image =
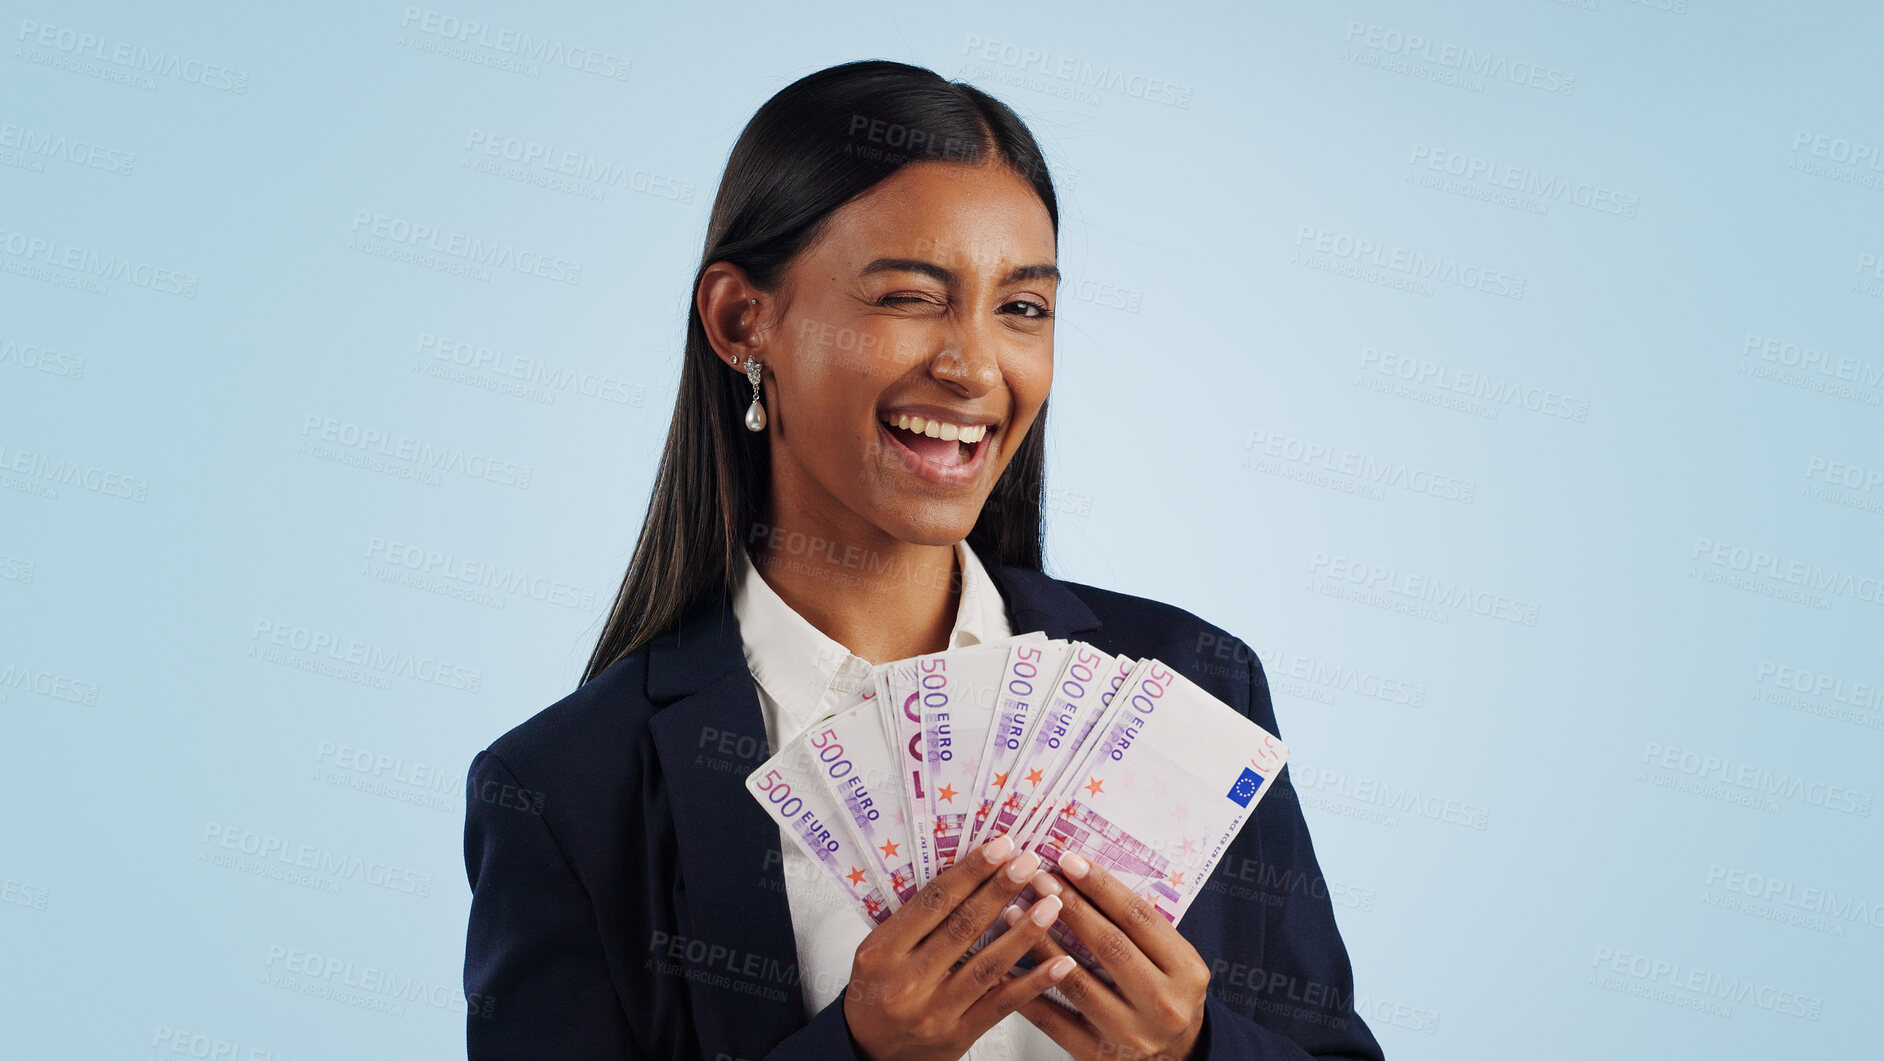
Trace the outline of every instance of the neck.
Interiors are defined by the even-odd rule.
[[[872,665],[945,649],[958,612],[961,583],[953,545],[920,545],[892,539],[880,533],[841,535],[826,527],[796,526],[789,521],[755,529],[748,543],[754,567],[784,602],[816,628]]]

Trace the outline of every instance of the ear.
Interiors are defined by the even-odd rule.
[[[753,285],[744,270],[733,264],[721,261],[710,264],[703,273],[696,294],[696,305],[708,340],[720,361],[729,365],[760,353],[763,349],[768,331],[766,327],[775,298]]]

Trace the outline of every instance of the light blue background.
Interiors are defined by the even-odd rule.
[[[962,4],[920,9],[459,4],[430,11],[601,53],[626,79],[537,62],[518,72],[403,5],[11,5],[0,34],[0,728],[12,793],[0,861],[0,1023],[14,1055],[132,1059],[220,1041],[242,1058],[445,1057],[462,1052],[462,773],[475,750],[573,687],[632,546],[673,395],[691,274],[724,155],[755,107],[794,78],[843,59],[885,56],[968,77],[1016,106],[1044,143],[1062,183],[1064,271],[1049,463],[1053,573],[1183,605],[1260,647],[1368,1018],[1393,1058],[1855,1056],[1876,1049],[1883,904],[1884,603],[1884,419],[1881,15],[1874,4],[1447,2],[1443,4]],[[475,280],[349,248],[361,210],[581,264],[575,285],[505,270]],[[446,471],[427,483],[310,454],[328,421],[485,457],[527,487]],[[641,187],[552,189],[469,168],[476,138],[515,137],[642,174]],[[1524,281],[1520,299],[1439,282],[1413,293],[1352,275],[1345,240]],[[427,334],[494,349],[607,384],[517,396],[487,369],[452,379]],[[526,590],[474,601],[382,578],[427,552],[526,574]],[[1381,608],[1412,577],[1534,606],[1535,626],[1431,602],[1426,617]],[[1440,151],[1566,190],[1564,198],[1422,185]],[[231,868],[217,838],[313,851],[330,869],[290,881]],[[1430,380],[1395,393],[1387,354],[1521,395],[1452,409]],[[420,661],[426,681],[294,647],[316,635],[367,657]],[[372,969],[428,992],[330,997]],[[1342,463],[1461,493],[1470,503],[1342,473]],[[155,268],[195,278],[193,298],[138,285]],[[1633,218],[1576,204],[1596,187],[1636,203]],[[296,951],[348,972],[280,980]],[[1794,377],[1768,339],[1825,353]],[[1773,572],[1828,584],[1799,604]],[[385,887],[336,867],[396,867]],[[136,265],[123,280],[87,272],[114,257]],[[1582,418],[1524,409],[1546,392]],[[1457,82],[1465,51],[1496,69]],[[1155,81],[1189,106],[1141,98]]]

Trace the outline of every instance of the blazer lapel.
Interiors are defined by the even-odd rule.
[[[1063,583],[1039,571],[995,563],[983,563],[1000,589],[1008,610],[1011,628],[1016,634],[1039,630],[1056,639],[1068,638],[1077,633],[1099,628],[1102,624],[1094,612]]]
[[[682,697],[653,715],[650,726],[673,807],[682,889],[681,930],[688,935],[686,964],[696,977],[687,987],[705,1056],[757,1057],[807,1021],[796,968],[797,954],[779,856],[781,833],[744,788],[745,777],[769,755],[757,690],[745,663],[736,621],[729,604],[707,609],[649,648],[648,693],[656,701]]]
[[[703,609],[649,647],[647,691],[651,701],[674,701],[653,715],[650,725],[674,812],[689,967],[700,970],[688,992],[703,1045],[712,1054],[755,1058],[807,1022],[796,967],[797,951],[779,856],[781,833],[744,788],[744,779],[769,753],[757,690],[746,664],[740,635],[729,599]],[[998,564],[985,565],[1001,591],[1015,633],[1040,629],[1060,639],[1101,625],[1091,609],[1061,583],[1040,572]],[[711,986],[731,981],[736,989]]]

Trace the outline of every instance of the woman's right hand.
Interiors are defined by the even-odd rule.
[[[1072,972],[1075,961],[1065,955],[1012,978],[1008,974],[1014,963],[1045,936],[1062,904],[1053,894],[1036,901],[1028,914],[957,969],[956,964],[1037,871],[1040,860],[1030,852],[1015,856],[1012,840],[1001,836],[965,856],[869,933],[857,949],[843,1008],[852,1039],[871,1061],[956,1061],[989,1027]]]

